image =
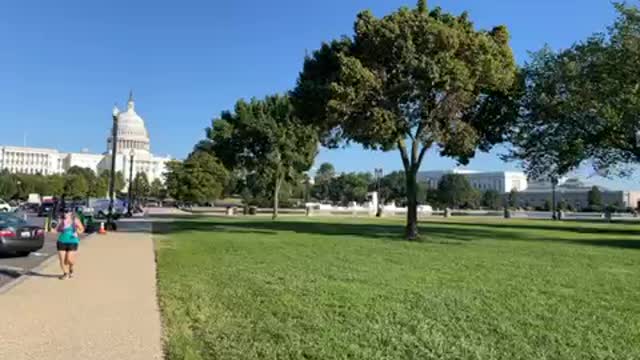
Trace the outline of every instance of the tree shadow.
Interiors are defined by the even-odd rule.
[[[48,274],[32,271],[28,271],[23,274],[26,276],[35,277],[50,278],[54,278],[58,279],[59,278],[61,274]]]
[[[569,232],[585,234],[608,235],[619,235],[626,236],[639,235],[640,231],[636,228],[629,228],[625,226],[615,228],[597,227],[594,225],[604,225],[608,223],[579,220],[563,220],[561,223],[541,224],[542,220],[532,220],[536,222],[530,224],[513,222],[511,224],[508,219],[501,223],[500,222],[484,223],[480,222],[450,221],[435,221],[429,220],[423,224],[432,224],[471,227],[476,228],[483,227],[490,228],[535,230]],[[624,225],[635,225],[621,222],[616,222],[615,226]],[[557,224],[566,224],[566,226],[560,226]]]
[[[0,259],[8,259],[20,257],[23,257],[23,255],[19,255],[14,253],[0,253]]]
[[[153,224],[153,234],[164,234],[199,231],[208,232],[250,233],[265,235],[277,235],[281,232],[291,232],[300,234],[319,235],[329,237],[333,236],[390,241],[396,241],[403,240],[404,227],[400,224],[340,223],[317,221],[312,222],[284,220],[273,221],[269,220],[222,220],[208,218],[207,222],[195,220],[190,221],[182,219],[171,223],[163,222]],[[472,241],[493,240],[516,241],[539,241],[629,249],[640,249],[640,241],[631,239],[578,239],[562,238],[558,232],[576,230],[571,228],[547,226],[541,228],[545,230],[553,230],[558,233],[541,235],[533,232],[522,232],[523,229],[538,230],[542,227],[536,225],[527,227],[520,224],[489,224],[442,222],[422,222],[419,227],[420,231],[424,238],[419,242],[433,244],[458,244]],[[514,231],[504,231],[510,228]]]
[[[58,278],[61,274],[47,274],[39,272],[28,270],[9,269],[5,268],[0,268],[0,274],[13,279],[16,279],[22,276],[36,277],[49,278]]]
[[[250,234],[271,235],[275,235],[279,234],[276,230],[262,229],[260,227],[242,226],[245,222],[231,223],[223,223],[196,221],[183,221],[167,222],[154,222],[152,225],[152,233],[160,235],[170,234],[180,232],[196,232],[200,231],[205,232],[220,232],[231,233]]]
[[[23,272],[21,271],[12,269],[0,268],[0,275],[15,279],[23,275]]]

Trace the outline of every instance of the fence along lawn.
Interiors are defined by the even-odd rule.
[[[470,219],[422,222],[420,229],[426,239],[415,244],[401,240],[402,222],[394,220],[350,219],[283,219],[275,223],[265,219],[193,219],[155,226],[157,244],[159,297],[164,321],[168,359],[564,359],[639,359],[640,351],[640,226],[628,224],[601,224],[570,222],[558,224],[546,221]]]

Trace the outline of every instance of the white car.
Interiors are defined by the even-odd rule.
[[[9,212],[13,211],[13,209],[8,203],[1,199],[0,200],[0,212]]]

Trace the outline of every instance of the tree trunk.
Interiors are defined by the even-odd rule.
[[[411,146],[411,151],[407,152],[407,147],[404,140],[400,140],[397,145],[399,150],[405,171],[407,198],[408,202],[407,211],[407,222],[405,232],[405,238],[410,241],[418,239],[417,208],[417,173],[429,146],[422,146],[420,149],[420,143],[416,140],[412,141]],[[420,126],[414,138],[419,138],[423,127]]]
[[[281,185],[282,180],[280,175],[277,175],[276,178],[274,186],[273,201],[273,209],[272,218],[273,220],[277,219],[278,215],[279,201],[279,193]]]
[[[411,240],[415,240],[418,238],[417,215],[417,181],[416,177],[418,168],[413,166],[408,169],[405,169],[406,180],[407,198],[408,202],[407,206],[407,222],[405,232],[406,239]]]

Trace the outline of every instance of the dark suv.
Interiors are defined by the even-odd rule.
[[[38,209],[38,217],[43,217],[47,216],[51,213],[54,208],[55,204],[54,202],[42,202]]]

